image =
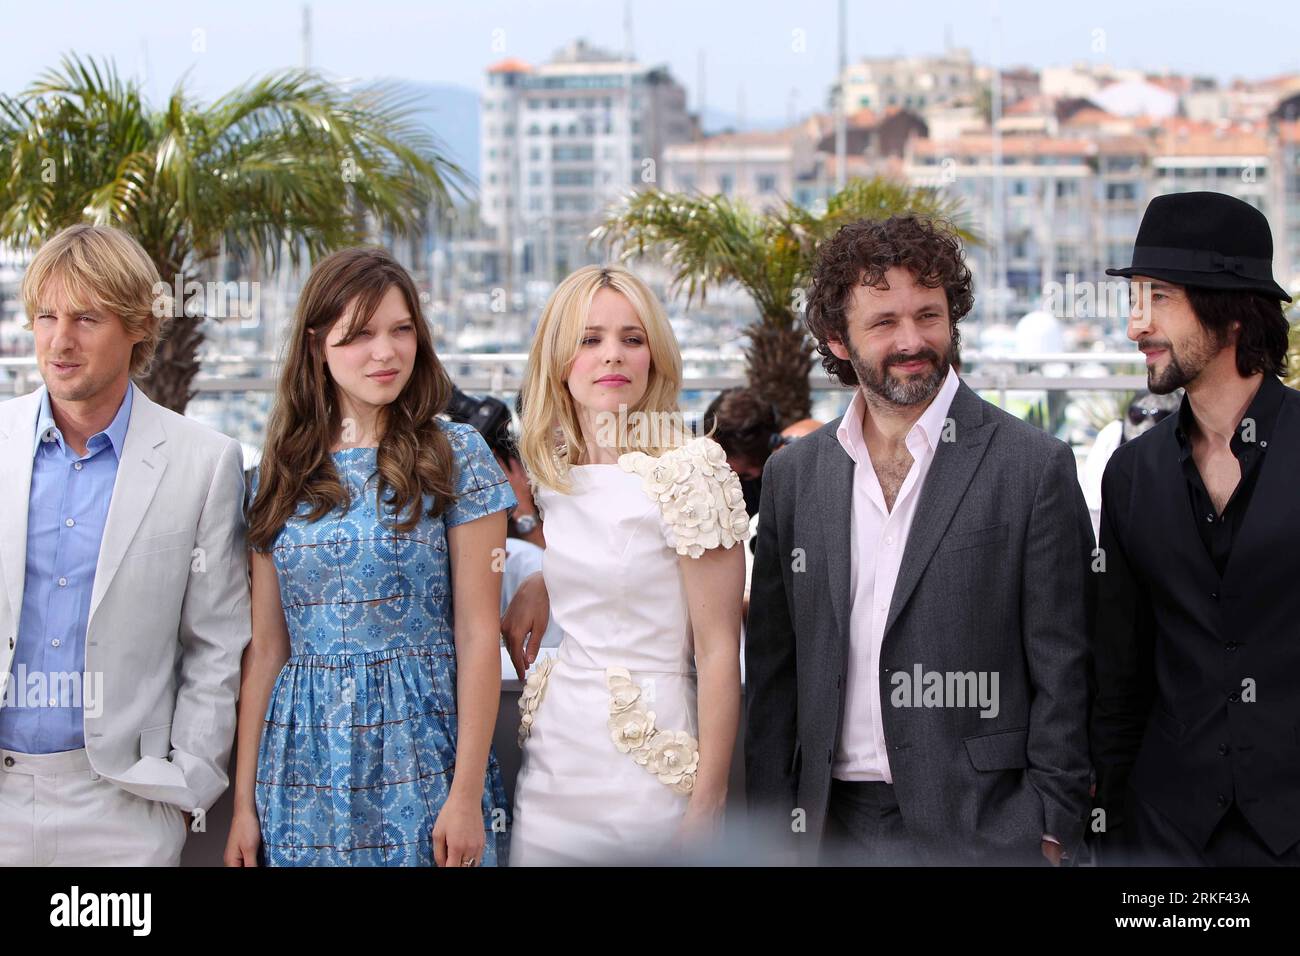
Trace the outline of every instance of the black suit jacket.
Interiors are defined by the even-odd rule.
[[[1096,805],[1105,810],[1103,844],[1123,835],[1131,789],[1202,847],[1233,802],[1275,854],[1300,841],[1300,394],[1272,379],[1261,385],[1284,392],[1253,493],[1221,579],[1199,535],[1180,462],[1175,415],[1115,451],[1103,476],[1100,544],[1106,568],[1098,574],[1098,599],[1092,645],[1095,692],[1091,721],[1091,750],[1098,781]]]

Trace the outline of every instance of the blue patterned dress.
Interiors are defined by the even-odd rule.
[[[332,453],[340,479],[350,488],[351,504],[308,524],[304,503],[281,531],[272,548],[290,641],[290,656],[273,686],[259,751],[255,793],[265,865],[382,866],[433,866],[431,831],[449,792],[456,755],[456,665],[446,529],[513,506],[516,500],[508,482],[479,433],[470,426],[440,421],[450,440],[457,471],[457,502],[436,519],[425,516],[410,533],[397,533],[379,522],[376,510],[375,448],[354,448]],[[486,843],[481,865],[504,864],[508,848],[506,795],[496,755],[490,752],[482,803]]]

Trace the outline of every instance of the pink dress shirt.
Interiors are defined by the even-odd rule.
[[[862,433],[865,400],[859,388],[837,430],[837,438],[855,464],[850,520],[851,594],[846,694],[841,733],[832,766],[832,777],[843,780],[892,782],[882,721],[879,676],[880,652],[894,588],[921,490],[942,435],[946,419],[960,380],[951,367],[943,386],[906,435],[906,447],[914,460],[895,500],[892,511],[888,509]]]

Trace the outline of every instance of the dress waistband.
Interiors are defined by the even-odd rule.
[[[405,645],[368,651],[344,652],[329,654],[292,654],[286,661],[286,666],[354,667],[359,665],[364,666],[402,657],[437,656],[455,656],[455,642],[448,641],[413,645]]]

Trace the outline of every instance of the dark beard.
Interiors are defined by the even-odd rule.
[[[946,379],[950,367],[951,349],[943,356],[928,348],[911,355],[893,353],[887,356],[880,367],[876,368],[865,362],[852,346],[846,342],[851,364],[861,385],[883,402],[899,407],[909,407],[929,400],[938,392]],[[926,359],[932,363],[932,371],[898,379],[889,373],[890,366]]]
[[[1223,346],[1223,342],[1215,343],[1213,336],[1204,331],[1201,336],[1183,347],[1185,354],[1181,360],[1170,341],[1162,346],[1168,350],[1168,365],[1158,374],[1153,366],[1147,369],[1149,391],[1154,394],[1163,395],[1171,393],[1195,380]]]

